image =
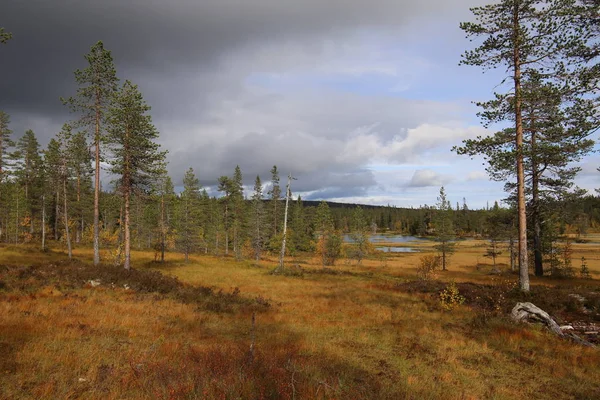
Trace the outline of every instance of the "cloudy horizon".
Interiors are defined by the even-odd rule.
[[[473,209],[506,197],[501,182],[490,182],[480,158],[470,159],[450,151],[463,140],[487,134],[476,117],[477,108],[471,102],[490,99],[502,78],[502,70],[483,74],[479,68],[458,66],[461,54],[472,45],[457,26],[472,17],[468,8],[489,2],[481,0],[438,1],[360,0],[304,1],[269,0],[171,1],[108,0],[101,2],[5,0],[0,7],[1,23],[14,37],[0,49],[0,108],[10,114],[15,138],[32,128],[44,146],[72,116],[58,98],[75,94],[74,70],[86,67],[84,56],[99,39],[112,52],[119,77],[139,85],[161,135],[159,142],[168,152],[169,172],[178,187],[186,170],[192,166],[204,187],[214,187],[219,176],[232,174],[236,164],[242,169],[245,185],[251,187],[257,174],[268,183],[272,166],[277,164],[283,185],[288,172],[297,177],[292,191],[306,199],[408,207],[435,203],[441,185],[445,187],[452,204],[465,198]],[[588,190],[598,187],[599,155],[584,158],[576,184]]]

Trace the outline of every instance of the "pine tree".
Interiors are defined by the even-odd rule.
[[[551,83],[542,81],[540,74],[533,72],[523,80],[522,101],[523,127],[524,140],[522,149],[525,181],[526,185],[525,190],[529,220],[532,231],[535,274],[540,277],[544,274],[542,237],[543,233],[544,206],[550,198],[562,198],[572,186],[574,178],[581,168],[573,166],[573,162],[578,161],[592,150],[594,142],[588,138],[593,129],[593,107],[589,101],[582,99],[571,102],[567,102],[561,90]],[[489,165],[487,171],[493,180],[508,181],[504,188],[514,196],[515,184],[510,181],[516,174],[514,160],[516,150],[514,144],[514,129],[508,128],[489,137],[463,141],[464,147],[456,148],[458,153],[471,155],[484,154]],[[509,103],[506,107],[510,111],[513,106]]]
[[[185,261],[188,262],[189,254],[197,250],[199,246],[199,241],[201,233],[203,229],[203,225],[200,220],[201,216],[201,209],[200,184],[194,173],[193,169],[190,167],[184,176],[183,181],[184,189],[181,195],[181,220],[179,232],[179,242],[185,256]]]
[[[461,64],[480,66],[487,69],[505,66],[510,75],[512,91],[504,94],[496,94],[496,99],[491,102],[478,104],[484,106],[484,112],[479,115],[488,123],[508,118],[511,112],[506,110],[506,104],[512,104],[512,119],[514,123],[514,138],[517,187],[517,198],[519,229],[519,249],[520,289],[529,292],[526,209],[525,211],[525,186],[523,141],[522,79],[532,71],[539,71],[546,76],[559,76],[564,74],[566,67],[562,57],[567,49],[580,46],[580,37],[569,27],[568,18],[563,13],[565,6],[570,0],[502,0],[497,3],[471,9],[477,22],[466,22],[459,25],[467,33],[467,37],[483,37],[484,41],[479,47],[464,53]]]
[[[131,196],[134,191],[146,191],[155,180],[164,170],[164,161],[166,153],[159,150],[159,146],[155,141],[158,137],[158,132],[152,123],[149,113],[150,108],[145,102],[136,85],[127,80],[116,96],[114,105],[109,109],[109,141],[112,147],[113,156],[110,171],[118,177],[117,186],[124,203],[124,269],[130,269],[131,252],[130,223],[130,214]]]
[[[75,98],[61,99],[72,111],[82,113],[78,125],[92,128],[93,136],[95,173],[94,182],[94,216],[93,226],[94,266],[100,263],[99,250],[100,183],[101,142],[103,143],[106,120],[118,87],[118,80],[111,53],[105,49],[103,43],[99,40],[85,57],[89,65],[86,69],[75,71],[75,79],[79,87]]]

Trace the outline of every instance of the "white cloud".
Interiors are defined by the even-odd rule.
[[[473,181],[488,180],[488,176],[485,172],[481,171],[473,171],[469,173],[466,178],[467,181]]]
[[[430,169],[421,169],[415,171],[408,185],[410,187],[427,187],[434,186],[438,187],[446,184],[452,180],[452,177],[448,175],[438,173]]]

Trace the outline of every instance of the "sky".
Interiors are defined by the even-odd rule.
[[[169,172],[178,187],[187,168],[192,167],[203,185],[214,195],[217,177],[231,174],[239,164],[249,191],[257,175],[268,184],[272,165],[277,165],[284,184],[289,173],[293,174],[292,192],[306,199],[411,207],[435,203],[441,186],[445,187],[449,200],[477,208],[504,198],[503,183],[489,181],[482,159],[455,155],[450,149],[464,140],[489,133],[480,125],[473,102],[489,100],[505,75],[503,69],[484,73],[478,68],[458,65],[464,51],[474,46],[459,28],[459,22],[472,20],[470,7],[486,4],[490,0],[302,0],[114,0],[92,1],[62,0],[3,0],[0,4],[0,24],[13,34],[13,39],[0,48],[0,108],[10,114],[15,138],[32,128],[43,145],[60,130],[62,124],[76,117],[58,100],[75,94],[74,70],[87,67],[84,56],[99,39],[112,53],[119,77],[137,83],[152,111],[153,120],[160,133],[160,145],[168,151]],[[583,159],[576,183],[589,191],[600,186],[600,156],[596,154]]]

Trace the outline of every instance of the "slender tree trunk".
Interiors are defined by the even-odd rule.
[[[131,254],[130,245],[131,245],[130,240],[130,188],[126,186],[124,196],[125,194],[125,206],[124,229],[124,251],[125,255],[124,264],[124,268],[129,271],[130,265]]]
[[[446,250],[445,248],[446,244],[444,241],[442,244],[443,247],[442,252],[442,270],[445,271],[446,271]]]
[[[95,134],[94,138],[95,146],[95,167],[94,190],[94,196],[93,239],[94,258],[93,262],[96,267],[100,263],[99,246],[99,215],[100,211],[99,207],[100,187],[100,119],[101,119],[99,99],[99,94],[97,91],[96,96],[96,105],[95,128]]]
[[[165,208],[164,197],[164,193],[161,197],[161,263],[164,263],[165,253],[165,223],[164,218],[165,220],[164,214]]]
[[[141,247],[141,236],[142,238],[141,229],[141,215],[140,211],[141,201],[141,196],[137,194],[136,199],[136,228],[137,232],[136,239],[136,246],[139,250]]]
[[[56,197],[55,206],[55,210],[54,231],[54,240],[57,241],[59,240],[59,229],[58,229],[60,214],[60,194],[59,187],[57,187],[56,192],[55,199]]]
[[[42,195],[42,251],[46,251],[46,239],[45,220],[46,216],[45,215],[45,195]]]
[[[234,254],[237,260],[239,259],[238,248],[238,240],[237,223],[237,219],[234,223],[233,230],[233,246]]]
[[[189,228],[190,228],[189,213],[189,201],[186,195],[184,204],[185,210],[185,226],[183,234],[184,234],[185,259],[186,264],[189,260],[190,235]]]
[[[519,228],[519,265],[520,277],[519,282],[521,291],[529,291],[530,287],[529,281],[528,260],[527,235],[526,207],[525,200],[525,184],[523,154],[523,135],[522,112],[521,83],[520,54],[520,41],[519,8],[520,2],[515,2],[514,6],[513,19],[514,48],[513,55],[515,97],[515,122],[516,120],[515,138],[517,154],[516,164],[517,174],[517,195]]]
[[[77,180],[77,199],[76,197],[78,210],[82,215],[81,199],[81,195],[80,191],[81,181],[80,175],[78,173]],[[82,235],[83,235],[83,226],[82,224],[79,230],[79,227],[76,231],[76,243],[80,243]]]
[[[15,244],[19,243],[18,242],[19,226],[19,194],[17,189],[17,197],[16,206],[17,204],[16,211],[15,231]]]
[[[291,181],[292,177],[290,172],[288,178],[288,182],[286,188],[286,199],[284,217],[284,222],[282,242],[282,246],[280,256],[279,266],[276,272],[283,272],[284,268],[284,260],[286,244],[287,228],[287,221],[289,202],[290,189]]]
[[[279,200],[275,198],[274,203],[274,211],[273,209],[274,215],[274,235],[277,235],[278,231],[278,208],[278,204]]]
[[[66,176],[63,176],[63,195],[64,215],[65,237],[67,245],[69,261],[72,259],[72,249],[69,229],[68,220],[68,208],[67,199],[66,180]]]
[[[255,253],[255,259],[256,261],[260,261],[261,246],[262,244],[260,233],[260,213],[257,209],[256,216],[256,232]]]
[[[227,224],[228,214],[228,207],[226,204],[225,209],[225,224],[224,228],[225,234],[225,253],[226,257],[228,255],[229,241],[228,228]]]

